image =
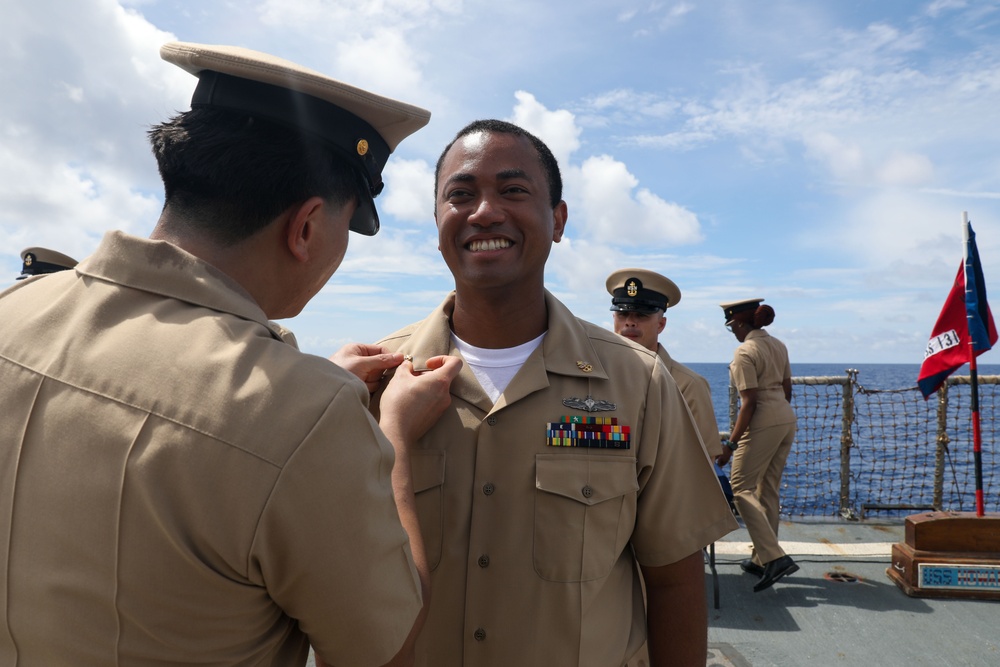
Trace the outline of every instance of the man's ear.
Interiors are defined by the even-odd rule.
[[[325,202],[321,197],[314,196],[299,204],[294,205],[286,211],[285,234],[287,246],[293,257],[300,262],[305,262],[309,260],[311,243],[316,233],[316,228],[323,217]]]
[[[563,235],[568,215],[568,209],[565,201],[560,201],[553,210],[553,217],[554,221],[553,232],[553,242],[557,243],[560,242]]]
[[[667,321],[665,316],[661,316],[659,320],[657,331],[658,334],[663,332],[666,322]]]

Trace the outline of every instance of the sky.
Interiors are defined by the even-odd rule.
[[[720,302],[762,297],[777,313],[769,331],[787,344],[793,363],[920,363],[933,325],[963,259],[962,214],[966,211],[975,229],[989,294],[1000,301],[1000,0],[793,0],[755,1],[458,0],[0,0],[0,271],[12,281],[21,271],[20,250],[43,245],[81,259],[93,252],[108,229],[148,236],[162,208],[162,189],[145,135],[149,126],[187,108],[197,79],[159,58],[159,47],[168,40],[237,45],[277,55],[360,87],[432,110],[431,123],[401,144],[388,162],[379,208],[383,230],[372,239],[353,234],[344,264],[301,314],[285,322],[306,352],[327,356],[349,341],[371,342],[427,315],[454,285],[439,254],[433,217],[433,167],[442,148],[466,123],[479,118],[509,119],[544,139],[561,163],[569,214],[565,237],[552,250],[546,270],[546,286],[580,317],[611,328],[606,276],[624,266],[654,269],[678,283],[683,299],[668,311],[663,343],[681,362],[728,362],[737,343],[725,329]],[[980,363],[1000,363],[997,348],[980,357]]]

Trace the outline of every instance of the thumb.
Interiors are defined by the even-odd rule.
[[[440,370],[451,378],[457,376],[461,369],[463,363],[460,358],[446,355],[432,357],[427,359],[426,363],[426,367],[431,370]]]

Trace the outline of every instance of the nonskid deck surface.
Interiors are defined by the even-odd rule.
[[[735,531],[716,544],[716,561],[720,584],[720,609],[711,608],[711,578],[705,577],[710,598],[709,665],[724,667],[816,666],[940,667],[1000,664],[1000,603],[991,601],[915,598],[906,596],[887,576],[892,545],[905,539],[902,519],[890,522],[876,521],[851,522],[830,520],[781,522],[779,537],[782,546],[802,568],[769,589],[756,594],[752,592],[753,576],[743,573],[738,563],[750,553],[750,540],[745,528]]]
[[[720,586],[720,609],[712,609],[712,583],[707,564],[705,582],[709,605],[709,652],[706,667],[964,667],[1000,665],[1000,602],[916,598],[908,597],[886,576],[892,545],[904,539],[903,519],[888,521],[798,520],[781,522],[779,536],[783,548],[798,562],[800,570],[761,593],[752,593],[754,578],[741,570],[738,563],[750,554],[750,539],[742,527],[716,543],[716,562]]]

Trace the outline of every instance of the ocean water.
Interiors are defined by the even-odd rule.
[[[864,387],[870,389],[899,389],[915,387],[920,368],[919,364],[814,364],[792,362],[792,377],[847,377],[846,369],[858,370],[857,381]],[[711,388],[714,409],[720,430],[729,430],[729,384],[728,363],[685,363],[690,369],[706,378]],[[977,367],[978,376],[1000,375],[1000,365],[988,364]],[[955,376],[969,375],[969,368],[968,364],[954,372]]]
[[[863,515],[866,507],[880,516],[902,516],[911,512],[886,508],[911,504],[926,506],[934,499],[935,458],[937,431],[937,400],[922,401],[916,387],[920,364],[792,364],[793,377],[847,377],[846,369],[858,370],[856,381],[862,390],[855,393],[855,416],[850,463],[849,507]],[[799,431],[782,480],[782,515],[836,516],[840,502],[841,415],[837,398],[832,409],[829,403],[816,401],[817,389],[794,385],[793,404],[799,417]],[[949,443],[948,459],[944,474],[942,508],[964,511],[974,507],[974,474],[968,386],[950,389],[947,425]],[[987,512],[999,511],[1000,455],[996,447],[997,385],[980,390],[982,428],[984,492]],[[709,381],[718,424],[721,431],[729,431],[729,379],[727,363],[690,363],[689,367]],[[1000,376],[1000,365],[980,365],[978,376]],[[952,377],[969,375],[968,365],[955,372]]]

